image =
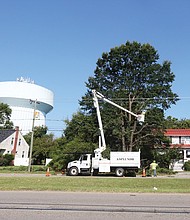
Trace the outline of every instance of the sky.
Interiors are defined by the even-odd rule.
[[[27,78],[34,80],[36,84],[51,90],[54,94],[54,109],[47,116],[47,125],[50,132],[54,133],[56,137],[60,137],[65,126],[64,119],[72,119],[72,115],[78,111],[80,107],[78,102],[87,90],[85,83],[89,77],[93,76],[98,58],[101,58],[103,52],[109,52],[111,48],[124,44],[128,41],[132,42],[136,41],[142,44],[147,43],[151,44],[158,52],[160,56],[159,62],[161,65],[164,60],[171,60],[171,69],[175,76],[175,80],[172,87],[173,92],[177,93],[180,98],[180,100],[168,110],[165,115],[174,117],[180,119],[190,119],[190,91],[189,93],[190,76],[189,72],[190,68],[190,30],[189,26],[190,20],[190,0],[161,0],[157,1],[149,0],[0,0],[0,81],[14,81],[21,76]]]

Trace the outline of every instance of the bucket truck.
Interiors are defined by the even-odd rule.
[[[96,175],[99,173],[112,173],[114,172],[116,176],[121,177],[127,172],[130,171],[137,171],[140,166],[140,151],[134,152],[110,152],[110,159],[107,159],[102,157],[102,153],[106,148],[106,144],[101,117],[98,99],[100,99],[136,117],[138,121],[143,122],[144,122],[144,118],[145,114],[144,111],[142,114],[138,115],[122,107],[110,100],[106,98],[100,93],[95,90],[92,90],[93,96],[94,105],[96,109],[98,121],[100,132],[99,146],[98,148],[94,150],[94,156],[91,155],[93,154],[85,154],[80,156],[79,160],[73,161],[68,163],[67,170],[67,174],[71,176],[76,176],[79,174],[87,174]]]

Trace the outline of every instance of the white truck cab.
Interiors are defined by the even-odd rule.
[[[74,176],[78,176],[76,175],[81,174],[85,173],[90,174],[91,170],[91,163],[92,155],[90,154],[84,154],[80,156],[79,160],[76,160],[68,163],[67,170],[68,175]]]

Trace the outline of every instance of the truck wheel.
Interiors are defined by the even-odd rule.
[[[72,176],[77,176],[78,174],[78,168],[76,167],[71,167],[69,171],[69,175]]]
[[[122,168],[117,168],[115,171],[116,176],[121,177],[124,175],[124,169]]]

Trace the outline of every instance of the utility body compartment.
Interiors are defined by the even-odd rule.
[[[110,152],[110,166],[113,167],[123,167],[140,168],[140,151],[136,152]]]

